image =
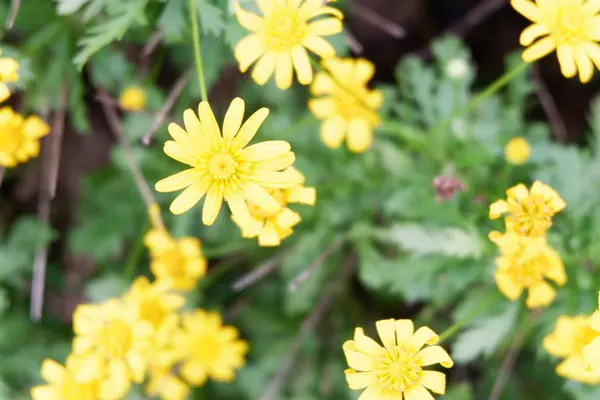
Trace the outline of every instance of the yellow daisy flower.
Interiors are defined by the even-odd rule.
[[[0,102],[4,101],[10,97],[10,91],[6,83],[10,83],[18,81],[19,77],[18,73],[19,65],[17,61],[11,58],[7,57],[0,57]],[[0,54],[2,53],[0,50]]]
[[[191,109],[184,111],[184,122],[186,130],[173,123],[169,125],[168,130],[174,141],[167,141],[164,147],[165,153],[176,160],[192,167],[156,183],[156,190],[160,192],[171,192],[186,188],[173,202],[170,207],[171,213],[180,214],[189,210],[206,194],[201,221],[206,225],[212,225],[217,217],[224,198],[237,220],[244,225],[248,224],[251,218],[246,201],[250,201],[265,211],[275,213],[282,207],[268,192],[266,188],[288,188],[299,184],[295,177],[280,171],[294,164],[295,157],[288,142],[284,141],[268,141],[245,147],[253,138],[270,111],[264,107],[256,112],[242,125],[244,115],[245,103],[241,98],[236,98],[232,102],[225,116],[222,133],[208,102],[201,102],[199,106],[200,121]]]
[[[314,205],[316,200],[316,190],[312,187],[304,187],[303,185],[305,178],[301,173],[292,167],[289,167],[288,172],[298,175],[298,179],[301,183],[293,187],[286,189],[270,189],[269,192],[281,205],[281,209],[275,213],[270,213],[251,203],[249,205],[251,217],[251,223],[245,226],[240,223],[232,216],[233,221],[241,228],[243,237],[248,238],[258,237],[260,246],[276,246],[280,245],[281,241],[289,236],[293,233],[293,227],[301,221],[301,216],[287,207],[290,204],[296,203],[308,205]]]
[[[149,249],[151,258],[150,269],[156,279],[159,283],[171,288],[183,291],[188,291],[196,287],[197,281],[206,274],[207,262],[202,253],[200,242],[197,238],[187,237],[175,240],[165,229],[153,229],[147,233],[144,239],[146,245]]]
[[[196,386],[202,385],[209,378],[217,381],[230,382],[235,378],[235,370],[244,365],[248,346],[246,342],[238,338],[238,332],[236,328],[222,325],[221,316],[217,313],[199,310],[182,315],[182,330],[175,337],[174,342],[184,356],[180,371],[182,377],[189,383]]]
[[[146,95],[145,91],[141,88],[136,86],[130,86],[123,90],[120,96],[119,102],[120,106],[123,110],[130,111],[138,111],[144,108],[146,104]]]
[[[13,167],[20,163],[23,163],[39,154],[40,146],[39,139],[50,132],[49,126],[37,116],[30,116],[26,118],[19,114],[14,112],[12,108],[3,106],[0,110],[0,166],[5,167]]]
[[[529,144],[525,138],[521,137],[515,137],[510,140],[505,147],[504,151],[507,162],[514,165],[521,165],[526,163],[529,158],[531,152],[531,148]]]
[[[291,86],[293,78],[293,70],[295,70],[300,84],[307,85],[313,81],[313,71],[306,48],[323,58],[335,56],[335,48],[322,37],[340,33],[343,28],[341,20],[343,16],[339,10],[323,5],[323,0],[256,0],[263,17],[242,9],[236,1],[236,15],[240,24],[251,32],[236,45],[234,55],[243,73],[258,60],[252,72],[252,78],[260,85],[264,85],[275,72],[275,84],[281,89],[286,89]],[[313,21],[318,17],[324,15],[332,16]]]
[[[534,2],[527,0],[510,0],[513,8],[534,23],[521,32],[520,43],[528,48],[521,54],[525,62],[532,62],[543,57],[556,50],[562,73],[567,78],[574,77],[579,71],[579,79],[584,83],[590,81],[594,71],[594,65],[600,70],[600,3],[596,0],[538,0]]]
[[[152,343],[153,329],[149,323],[141,320],[137,309],[132,307],[119,300],[112,299],[100,304],[79,305],[73,314],[73,328],[75,335],[72,352],[73,356],[73,368],[75,379],[79,382],[86,382],[100,381],[99,388],[100,398],[117,399],[124,396],[129,390],[132,381],[136,383],[142,382],[145,375],[147,361],[147,354]]]
[[[412,320],[398,320],[390,319],[376,321],[376,329],[383,344],[383,348],[377,342],[365,335],[362,328],[356,328],[353,340],[346,341],[343,345],[343,350],[350,368],[345,370],[346,378],[350,388],[354,390],[367,388],[360,396],[360,400],[392,399],[425,400],[433,398],[428,389],[435,393],[444,394],[446,383],[445,374],[435,371],[425,370],[424,367],[439,363],[446,368],[453,367],[453,362],[447,352],[441,346],[431,346],[439,340],[438,336],[429,327],[421,327],[415,333]],[[424,348],[425,344],[431,345]]]
[[[557,367],[556,371],[558,375],[568,379],[589,384],[595,384],[600,383],[600,370],[596,371],[587,370],[587,366],[583,358],[583,349],[587,345],[594,339],[600,336],[600,332],[592,330],[589,325],[590,316],[566,316],[562,315],[557,320],[555,330],[543,339],[543,347],[551,354],[564,359]]]
[[[540,236],[545,234],[552,224],[552,217],[566,207],[566,204],[559,194],[549,186],[535,180],[530,191],[524,184],[519,184],[507,190],[507,200],[498,200],[490,205],[489,216],[492,220],[498,218],[504,214],[508,214],[508,218],[514,231],[522,235],[529,236]]]
[[[321,139],[328,148],[339,148],[346,137],[349,149],[353,152],[357,153],[365,151],[371,146],[373,139],[373,129],[379,125],[381,120],[377,112],[383,102],[383,93],[378,90],[369,90],[367,85],[374,73],[374,66],[370,61],[363,59],[329,59],[322,62],[328,72],[318,72],[311,88],[312,94],[320,97],[309,101],[308,106],[312,113],[319,119],[324,121],[321,127]]]
[[[583,355],[586,365],[587,369],[591,371],[596,373],[600,373],[600,292],[598,301],[599,305],[599,310],[592,315],[589,320],[589,326],[599,337],[594,338],[591,342],[584,347],[583,351]]]
[[[544,237],[532,237],[522,236],[514,232],[503,233],[495,231],[490,233],[490,239],[498,245],[501,255],[496,260],[496,269],[494,276],[499,289],[510,300],[517,300],[525,289],[530,290],[525,303],[530,309],[549,305],[556,295],[556,291],[545,279],[546,277],[561,286],[565,284],[567,280],[563,262],[557,252],[547,245]]]
[[[31,396],[33,400],[96,400],[98,397],[98,383],[94,381],[83,383],[76,382],[74,374],[72,358],[68,358],[65,367],[54,360],[48,359],[44,360],[41,367],[41,376],[48,384],[35,386],[31,390]]]
[[[138,277],[132,284],[128,291],[124,296],[124,300],[130,307],[137,308],[140,319],[150,324],[156,332],[166,320],[184,306],[186,300],[180,295],[169,292],[169,287],[162,282],[150,283],[147,277]]]

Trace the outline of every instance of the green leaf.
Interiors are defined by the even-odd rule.
[[[189,25],[187,15],[185,12],[186,2],[183,0],[170,0],[166,2],[158,21],[158,26],[160,27],[163,34],[162,39],[168,44],[181,42],[184,38],[188,25]]]
[[[200,22],[200,27],[206,35],[220,36],[226,26],[223,17],[223,11],[208,0],[196,0],[197,3],[196,8]]]
[[[100,303],[110,298],[116,298],[121,296],[127,289],[130,283],[122,275],[114,274],[106,274],[87,283],[85,290],[86,297],[93,303]]]
[[[473,391],[471,387],[468,383],[461,383],[456,385],[451,386],[447,391],[445,395],[438,398],[441,400],[473,400]]]

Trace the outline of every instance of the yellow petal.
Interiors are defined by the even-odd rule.
[[[84,383],[94,382],[102,378],[106,373],[106,364],[100,356],[96,354],[89,354],[82,357],[77,356],[72,358],[73,372],[74,378],[77,382]]]
[[[594,71],[594,66],[591,60],[587,55],[584,50],[580,47],[575,49],[574,52],[575,60],[579,74],[580,81],[583,83],[586,83],[590,81],[593,75]]]
[[[126,357],[126,361],[129,368],[132,374],[133,381],[137,383],[141,383],[144,379],[146,368],[146,361],[144,357],[140,354],[131,350]]]
[[[514,9],[522,15],[528,19],[534,22],[538,22],[540,17],[540,11],[538,7],[532,2],[528,0],[511,0],[511,4]]]
[[[396,339],[398,344],[404,343],[411,339],[413,335],[414,331],[414,326],[412,321],[408,319],[401,319],[395,321],[395,325]]]
[[[1,83],[0,81],[0,102],[3,102],[10,97],[10,91],[5,83]],[[41,389],[44,390],[46,389]]]
[[[417,386],[405,392],[405,399],[408,400],[435,400],[434,398],[424,386],[420,385]]]
[[[186,109],[183,114],[184,122],[187,122],[186,127],[187,131],[175,123],[170,123],[168,126],[168,131],[173,140],[188,149],[201,147],[198,142],[196,142],[189,132],[197,131],[197,134],[199,134],[200,128],[200,124],[196,117],[191,109]],[[192,125],[189,123],[195,119],[196,124]]]
[[[418,353],[421,362],[420,363],[421,366],[426,366],[440,363],[443,367],[448,368],[452,367],[454,363],[448,354],[445,349],[440,346],[431,346],[425,348]]]
[[[277,57],[277,61],[275,69],[275,81],[278,88],[283,90],[287,89],[291,86],[293,78],[292,61],[290,53],[280,53]]]
[[[597,14],[600,10],[600,0],[588,0],[583,4],[582,9],[583,9],[585,13],[593,14]],[[595,17],[594,23],[595,23],[594,27],[600,27],[600,17]],[[600,40],[600,39],[591,39],[594,40]]]
[[[366,390],[362,392],[363,393],[359,396],[358,400],[382,400],[381,396],[383,395],[379,389],[379,385],[369,385]]]
[[[295,160],[295,156],[293,152],[288,152],[281,155],[254,163],[253,168],[258,171],[258,170],[265,171],[275,171],[284,169],[292,165]]]
[[[354,74],[358,80],[364,83],[368,82],[373,76],[375,71],[374,65],[370,61],[361,58],[356,60],[354,66]]]
[[[600,333],[600,312],[598,311],[597,311],[590,317],[589,324],[590,328]]]
[[[270,14],[273,12],[275,4],[278,4],[272,0],[257,0],[257,3],[260,10],[266,15]]]
[[[325,19],[321,19],[311,23],[308,26],[308,35],[321,36],[326,36],[333,35],[339,33],[343,30],[343,26],[341,21],[336,18],[327,18]]]
[[[494,275],[498,288],[507,298],[513,301],[517,300],[520,296],[522,292],[523,288],[519,285],[507,274],[501,271],[497,270]]]
[[[296,203],[308,205],[314,205],[316,201],[316,189],[313,187],[302,187],[294,189],[290,189],[290,193],[288,195],[288,202],[292,203]]]
[[[433,330],[426,326],[418,328],[412,337],[411,341],[417,350],[424,346],[425,344],[429,344],[429,345],[437,343],[439,338],[437,334]]]
[[[252,72],[252,78],[256,83],[260,85],[264,85],[271,77],[275,69],[277,62],[277,54],[271,51],[268,51],[259,59],[254,68]]]
[[[258,170],[253,173],[248,179],[253,182],[265,187],[274,188],[280,188],[284,189],[292,187],[300,183],[298,180],[298,176],[287,171],[281,171],[283,172],[276,171]]]
[[[346,341],[343,345],[343,349],[348,365],[353,369],[359,371],[372,371],[373,367],[373,359],[371,356],[363,354],[358,352],[353,341]]]
[[[506,191],[507,197],[516,199],[517,201],[521,201],[525,199],[529,196],[529,191],[525,185],[523,184],[519,184],[513,187],[512,187]]]
[[[277,223],[280,227],[285,228],[290,228],[298,224],[301,220],[300,215],[288,208],[284,208],[277,216]]]
[[[290,144],[286,141],[280,140],[274,140],[259,143],[247,147],[242,151],[241,158],[246,161],[260,161],[283,155],[286,153],[290,152],[291,148]]]
[[[264,26],[264,19],[255,14],[247,11],[243,10],[237,1],[235,4],[235,12],[237,19],[241,26],[252,32],[256,32],[262,30]]]
[[[125,396],[129,390],[131,385],[129,372],[126,366],[123,362],[115,361],[110,364],[108,373],[108,377],[101,381],[99,388],[99,398],[114,399],[119,399]]]
[[[217,217],[221,208],[222,203],[224,194],[222,185],[215,181],[208,190],[204,204],[202,214],[202,218],[203,224],[209,226],[213,224]]]
[[[280,246],[281,240],[273,223],[269,222],[268,221],[262,229],[259,235],[259,245],[265,247],[269,247]]]
[[[241,126],[243,119],[245,108],[245,104],[243,100],[239,97],[234,99],[231,103],[227,112],[224,119],[223,130],[223,137],[227,139],[232,138],[237,134]]]
[[[187,188],[180,194],[179,194],[171,204],[169,209],[173,214],[178,215],[183,213],[187,211],[193,207],[205,194],[208,189],[210,182],[207,178],[198,183],[191,185]]]
[[[326,40],[319,36],[309,35],[304,40],[302,43],[303,46],[317,55],[322,58],[326,58],[331,57],[335,55],[335,48]]]
[[[155,190],[162,193],[171,192],[175,191],[180,190],[200,181],[202,177],[199,171],[193,168],[191,168],[175,174],[163,179],[159,181],[155,184]]]
[[[530,288],[528,296],[526,302],[527,307],[532,308],[543,307],[549,305],[552,301],[556,295],[556,291],[545,281],[541,281],[541,282]]]
[[[557,55],[561,69],[562,74],[566,77],[570,78],[576,75],[577,70],[574,53],[572,47],[568,45],[562,45],[557,48]]]
[[[324,144],[329,148],[335,149],[340,147],[345,137],[347,129],[347,124],[345,120],[341,117],[335,117],[326,120],[322,123],[321,128],[321,138]]]
[[[202,125],[203,125],[205,133],[208,137],[211,143],[211,145],[216,142],[220,140],[221,136],[220,128],[218,123],[212,110],[209,103],[206,101],[202,101],[198,107],[198,114]]]
[[[266,47],[262,38],[256,34],[251,34],[242,39],[236,46],[234,52],[235,57],[239,64],[240,70],[242,72],[246,72],[251,65],[266,52]]]
[[[253,138],[262,124],[269,114],[269,110],[266,108],[261,108],[248,118],[244,124],[243,124],[238,133],[233,139],[231,145],[231,150],[234,152],[240,150],[246,146]]]
[[[380,338],[384,346],[388,348],[392,347],[396,345],[395,328],[395,323],[394,319],[389,319],[385,320],[381,320],[376,322],[376,328]]]
[[[42,137],[46,135],[50,132],[50,128],[46,122],[40,118],[36,116],[28,116],[24,122],[23,129],[25,136],[36,139]]]
[[[347,369],[343,372],[345,372],[346,379],[350,388],[354,390],[362,389],[376,382],[378,378],[371,372],[358,372],[352,369]]]
[[[596,370],[600,369],[600,337],[594,339],[588,344],[584,347],[582,352],[584,360],[588,364],[590,368]]]
[[[334,117],[337,112],[337,108],[336,103],[331,97],[324,97],[326,98],[311,99],[308,103],[308,107],[315,117],[319,119],[325,119],[329,118]]]
[[[549,34],[549,30],[545,25],[537,24],[532,24],[522,31],[520,38],[520,44],[524,46],[528,46],[532,44],[536,40],[542,36]]]
[[[227,187],[224,194],[226,200],[231,212],[235,217],[235,219],[241,226],[245,226],[251,222],[251,218],[249,210],[247,205],[241,193],[241,190],[233,190],[231,187]]]
[[[51,359],[46,359],[42,362],[41,369],[41,375],[44,380],[49,383],[56,384],[60,384],[64,380],[67,373],[62,365],[55,361]]]
[[[371,145],[373,140],[373,133],[367,121],[362,119],[358,120],[351,120],[348,126],[348,134],[347,141],[349,150],[355,153],[359,153],[363,152],[368,149]]]
[[[365,354],[370,355],[378,354],[382,349],[382,348],[376,341],[365,335],[362,328],[356,328],[354,335],[354,343],[357,351]]]
[[[445,374],[437,371],[422,371],[422,377],[421,384],[426,388],[437,394],[445,394],[446,380]]]
[[[317,95],[332,94],[333,91],[337,89],[337,85],[329,75],[323,72],[318,72],[316,75],[312,85],[311,86],[311,92],[313,95]]]
[[[164,153],[175,160],[180,162],[191,166],[195,166],[198,161],[196,157],[192,154],[190,154],[189,150],[183,147],[178,143],[174,141],[167,141],[164,145]]]
[[[261,208],[267,212],[272,213],[276,213],[280,210],[281,206],[279,202],[274,199],[263,187],[252,182],[248,182],[244,189],[244,195],[247,200]]]
[[[31,395],[33,400],[64,400],[59,387],[55,386],[47,385],[39,385],[31,388]]]
[[[522,57],[525,62],[532,62],[537,60],[547,55],[556,49],[556,44],[550,37],[546,37],[536,42],[524,50],[522,54]]]
[[[298,77],[299,82],[304,85],[307,85],[311,83],[313,79],[313,71],[306,50],[301,46],[297,46],[292,49],[291,53],[291,57],[294,69],[295,69]]]
[[[508,203],[504,200],[498,200],[496,201],[490,205],[489,216],[490,219],[496,219],[500,217],[504,213],[508,212]]]

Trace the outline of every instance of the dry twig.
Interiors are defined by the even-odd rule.
[[[279,252],[256,268],[244,275],[233,283],[232,289],[237,292],[241,291],[253,285],[267,275],[273,272],[278,266],[281,259],[284,254],[284,250]]]
[[[325,261],[336,251],[343,245],[346,240],[346,236],[342,236],[333,243],[320,255],[316,258],[310,266],[292,280],[288,286],[288,291],[295,291],[300,285],[306,281],[315,270],[322,266]]]
[[[550,123],[554,136],[559,142],[566,143],[568,140],[568,133],[567,128],[554,99],[544,83],[538,68],[536,65],[533,65],[532,72],[532,78],[534,85],[540,104]]]
[[[8,18],[4,26],[8,29],[12,29],[20,8],[21,2],[20,0],[11,0],[11,4],[10,13]]]
[[[68,95],[67,86],[63,84],[60,95],[60,108],[55,111],[50,134],[43,143],[42,162],[42,167],[40,175],[38,201],[38,209],[37,214],[38,220],[46,224],[49,223],[51,203],[56,194],[56,190],[62,143],[64,133],[65,111]],[[30,316],[32,320],[37,321],[41,318],[44,298],[45,281],[47,265],[48,245],[45,245],[36,252],[34,260],[31,288],[31,293]]]
[[[351,10],[353,14],[383,31],[393,37],[398,38],[404,37],[406,33],[404,28],[398,24],[388,19],[369,8],[355,1]]]
[[[1,187],[5,174],[6,171],[4,167],[0,166],[0,187]]]
[[[142,58],[148,58],[154,51],[160,42],[161,39],[163,34],[162,29],[159,27],[153,32],[144,47],[142,51]]]

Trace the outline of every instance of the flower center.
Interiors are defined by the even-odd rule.
[[[210,159],[209,164],[209,171],[213,179],[218,180],[226,180],[230,178],[236,171],[237,163],[230,154],[224,151],[220,151],[222,152],[217,153]]]
[[[538,283],[545,278],[543,272],[546,266],[545,259],[541,257],[537,257],[523,263],[515,265],[513,272],[513,275],[516,281],[523,287],[530,287]]]
[[[376,358],[373,369],[379,383],[386,393],[393,394],[398,394],[409,390],[419,384],[422,378],[422,369],[415,349],[406,345],[400,345],[385,349],[385,350],[380,356]]]
[[[106,323],[101,332],[100,337],[100,346],[106,358],[120,358],[124,357],[130,347],[131,339],[131,333],[129,327],[125,322],[118,320],[113,320]]]
[[[202,335],[198,336],[194,342],[193,349],[193,359],[197,360],[205,364],[214,364],[219,358],[221,354],[221,347],[218,341],[214,339],[213,335]]]
[[[307,24],[305,19],[300,18],[296,10],[284,7],[275,10],[270,14],[265,17],[265,23],[266,27],[265,34],[265,43],[267,48],[277,51],[289,51],[294,47],[302,43],[307,33]]]
[[[165,265],[168,272],[169,276],[174,277],[184,277],[186,274],[186,260],[178,248],[176,248],[166,252],[161,255],[161,262]]]
[[[262,208],[252,203],[248,202],[249,211],[252,216],[258,219],[266,219],[275,217],[278,213],[271,213],[262,209]],[[284,193],[282,189],[272,189],[268,188],[267,190],[272,197],[280,204],[282,208],[287,206],[287,202],[285,198]]]
[[[529,236],[537,236],[541,235],[549,229],[552,224],[551,219],[554,214],[552,208],[548,205],[543,197],[535,195],[531,195],[520,202],[509,200],[509,210],[516,229],[519,233]]]
[[[561,5],[557,10],[552,23],[548,25],[551,29],[552,35],[558,45],[565,44],[577,44],[588,40],[588,35],[591,19],[592,16],[587,14],[581,9],[581,5],[573,6],[566,5],[568,6]]]
[[[146,321],[153,325],[156,329],[159,327],[167,314],[162,306],[159,301],[155,298],[149,298],[142,301],[139,307],[140,315],[141,319]]]

